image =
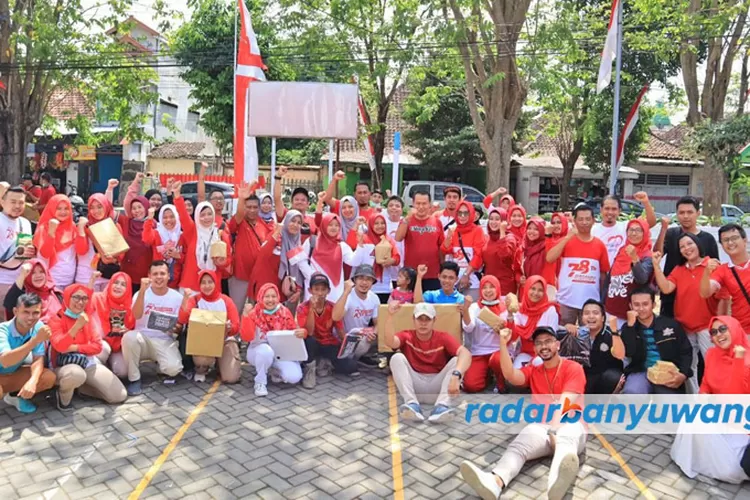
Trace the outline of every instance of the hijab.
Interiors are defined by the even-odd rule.
[[[552,233],[551,238],[555,243],[556,242],[565,237],[568,233],[569,229],[569,225],[567,217],[563,213],[559,212],[555,212],[552,216],[552,221],[556,216],[561,222],[561,233],[557,234]]]
[[[111,202],[109,200],[104,194],[96,193],[91,195],[89,199],[87,204],[88,208],[88,215],[89,225],[96,224],[94,223],[100,222],[106,218],[114,218],[114,209]],[[94,219],[92,213],[92,206],[93,202],[98,202],[103,207],[105,214],[104,219]]]
[[[397,245],[394,239],[388,235],[387,226],[387,222],[385,216],[380,213],[373,213],[368,220],[368,231],[365,237],[365,243],[376,245],[384,238],[390,244],[392,248],[397,248]],[[374,261],[373,266],[374,273],[379,281],[382,280],[383,272],[384,269],[382,265]],[[375,228],[374,230],[375,223],[378,219],[382,219],[385,229],[385,231],[379,235],[375,233]]]
[[[744,330],[738,320],[729,316],[719,316],[710,318],[709,327],[717,320],[723,323],[728,327],[731,338],[731,346],[725,350],[715,346],[707,350],[705,358],[705,366],[704,381],[711,389],[711,394],[729,394],[737,392],[733,387],[740,385],[747,387],[747,381],[750,376],[750,344]],[[735,359],[734,348],[737,344],[745,348],[745,356],[744,360],[745,370],[745,381],[739,381],[732,378]]]
[[[651,256],[651,251],[652,245],[650,237],[650,229],[645,219],[638,218],[629,221],[627,225],[628,229],[633,226],[637,225],[641,227],[643,231],[643,236],[642,240],[638,245],[634,245],[639,260]],[[632,260],[625,250],[628,245],[631,245],[629,233],[627,233],[627,239],[625,243],[618,251],[612,265],[611,275],[623,275],[628,273],[631,269]]]
[[[359,216],[359,205],[353,196],[345,196],[340,200],[338,214],[341,225],[341,237],[342,241],[346,241],[351,230],[357,231],[357,220]],[[354,208],[354,214],[352,218],[346,219],[343,215],[344,202],[349,202]]]
[[[135,325],[135,319],[132,310],[132,281],[129,275],[123,272],[116,272],[110,279],[106,288],[103,292],[98,292],[93,294],[93,307],[97,315],[101,325],[110,325],[111,310],[126,311],[124,325]],[[120,278],[124,279],[126,283],[125,293],[120,297],[116,297],[113,292],[114,281]]]
[[[527,214],[523,206],[519,205],[513,205],[507,210],[508,231],[514,235],[519,242],[523,242],[525,239],[525,235],[527,224],[526,218]],[[512,222],[511,222],[514,211],[520,211],[523,217],[523,223],[518,227],[513,226]],[[544,232],[542,230],[542,235]]]
[[[266,193],[260,196],[259,203],[259,216],[264,222],[269,223],[274,219],[275,215],[275,209],[273,205],[273,198],[270,193]],[[262,207],[263,201],[267,198],[271,199],[271,209],[267,212],[263,212]]]
[[[156,223],[156,227],[161,239],[162,245],[166,245],[168,241],[171,242],[177,247],[182,231],[179,215],[175,206],[171,204],[166,204],[161,206],[158,216],[158,222]],[[167,229],[163,224],[163,215],[167,210],[171,211],[174,215],[176,222],[175,227],[171,230]]]
[[[290,321],[294,322],[291,312],[281,303],[281,295],[277,286],[271,283],[266,283],[260,287],[256,296],[256,304],[250,312],[251,317],[256,329],[260,332],[261,337],[265,337],[270,331],[281,330],[285,330]],[[272,290],[276,291],[280,301],[274,310],[265,310],[263,307],[263,297],[267,291]]]
[[[221,282],[215,271],[203,270],[199,272],[198,278],[199,288],[199,293],[197,302],[200,309],[205,309],[212,310],[205,306],[209,303],[214,303],[220,300],[222,294],[221,287]],[[208,276],[214,281],[214,291],[209,295],[204,294],[200,289],[200,284],[204,276]],[[225,310],[225,305],[224,307],[220,310]]]
[[[215,211],[211,203],[205,201],[198,204],[194,214],[194,222],[196,230],[196,245],[195,249],[198,268],[202,270],[215,270],[216,266],[210,256],[210,248],[213,243],[220,240],[219,233],[216,225],[215,216]],[[210,209],[212,222],[209,228],[203,227],[200,222],[200,216],[202,212],[206,208]]]
[[[40,259],[32,259],[28,262],[32,267],[32,272],[25,278],[24,285],[24,293],[33,293],[39,296],[42,301],[42,316],[40,320],[46,323],[51,318],[55,316],[62,308],[62,304],[57,296],[54,292],[55,284],[44,261]],[[44,285],[37,287],[32,284],[32,277],[33,271],[37,266],[43,269],[46,277]]]
[[[494,275],[484,275],[480,281],[479,290],[479,295],[480,299],[478,303],[480,309],[487,307],[486,308],[498,316],[507,310],[504,303],[501,299],[501,288],[499,280]],[[490,284],[496,289],[496,299],[492,301],[485,300],[482,295],[482,290],[486,284]]]
[[[323,213],[320,228],[315,240],[315,246],[312,255],[316,263],[331,281],[333,287],[337,287],[341,280],[343,265],[343,253],[341,248],[339,236],[331,237],[328,233],[328,228],[332,221],[341,219],[337,215],[329,213]]]
[[[528,239],[528,233],[527,231],[523,241],[523,258],[524,256],[523,267],[524,275],[527,276],[539,275],[543,272],[546,260],[545,222],[540,218],[534,216],[527,224],[536,226],[539,232],[539,236],[536,240],[532,241]]]
[[[523,295],[520,307],[518,312],[527,316],[527,320],[524,326],[516,323],[516,330],[522,339],[529,340],[543,314],[549,309],[549,307],[555,305],[549,299],[547,292],[547,281],[539,275],[535,275],[527,278],[523,291]],[[543,289],[542,298],[539,302],[534,303],[530,300],[529,295],[531,289],[535,283],[540,283]]]
[[[507,195],[503,195],[500,199],[500,202],[498,206],[499,209],[504,200],[508,200],[510,203],[507,210],[510,211],[511,208],[516,204],[514,198],[509,194],[505,194]]]
[[[124,237],[129,246],[129,250],[127,254],[128,261],[133,262],[139,261],[142,258],[150,258],[150,246],[143,241],[143,231],[146,218],[137,219],[132,217],[128,217],[127,228],[127,232]],[[149,206],[148,200],[143,196],[138,196],[129,202],[131,207],[133,203],[138,202],[142,204],[147,213]]]
[[[301,213],[296,210],[288,210],[283,220],[281,235],[281,242],[280,263],[277,276],[281,281],[287,276],[294,277],[298,285],[302,286],[303,278],[298,263],[290,263],[290,252],[301,247],[301,230],[296,235],[292,235],[288,229],[291,220],[297,216],[300,220],[300,226],[304,219]]]
[[[492,215],[495,212],[500,215],[500,222],[507,221],[507,211],[501,208],[492,206],[488,213],[488,217]],[[489,220],[487,226],[487,231],[491,241],[495,241],[499,240],[500,230],[494,230],[490,229]]]
[[[80,313],[73,313],[70,308],[72,297],[76,292],[83,291],[89,299],[91,300],[93,292],[85,285],[75,283],[65,288],[63,295],[63,303],[64,309],[59,312],[58,316],[69,323],[63,323],[69,329],[75,321],[80,315]],[[92,324],[88,322],[83,328],[86,334],[86,338],[90,338],[88,330]],[[90,301],[85,308],[83,312],[89,312],[91,305]]]
[[[45,207],[38,222],[38,226],[33,238],[34,246],[38,249],[43,247],[50,237],[48,233],[49,221],[55,218],[56,211],[61,204],[66,205],[69,211],[69,217],[64,221],[60,221],[54,237],[54,249],[55,251],[49,260],[49,268],[53,268],[57,261],[57,254],[70,248],[74,244],[76,237],[76,228],[73,218],[73,212],[70,200],[65,194],[57,194],[52,197]]]
[[[475,221],[476,212],[472,204],[466,201],[461,201],[458,205],[456,211],[455,221],[456,225],[456,233],[461,235],[465,235],[473,231],[476,226]],[[469,211],[469,217],[466,223],[464,224],[459,223],[458,219],[457,214],[463,206]],[[452,242],[455,244],[457,241]]]

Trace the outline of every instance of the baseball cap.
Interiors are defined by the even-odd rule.
[[[462,194],[461,189],[457,186],[453,185],[449,185],[444,188],[443,192],[444,196],[451,192],[457,193],[459,197],[463,195]]]
[[[543,335],[549,335],[557,339],[556,331],[550,327],[544,326],[546,327],[538,327],[533,331],[531,338],[533,342],[538,336]]]
[[[319,273],[314,273],[310,279],[309,286],[312,287],[315,285],[322,284],[326,285],[330,290],[330,283],[328,278],[325,274]]]
[[[436,315],[436,311],[433,305],[429,303],[422,302],[415,305],[413,317],[418,318],[422,316],[427,316],[431,319],[434,319]]]
[[[309,201],[310,197],[309,193],[307,189],[303,187],[298,187],[293,190],[292,194],[292,198],[298,194],[304,194],[307,198]]]
[[[351,276],[352,279],[362,276],[371,278],[376,281],[377,281],[374,271],[372,266],[367,264],[363,264],[356,267],[353,272]]]

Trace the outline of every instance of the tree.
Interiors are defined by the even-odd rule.
[[[0,178],[17,184],[24,169],[25,152],[36,131],[44,123],[52,123],[45,114],[49,97],[56,88],[76,87],[88,96],[91,104],[98,103],[99,116],[106,115],[118,121],[118,130],[109,134],[90,134],[92,120],[80,115],[69,117],[66,121],[80,132],[77,140],[93,144],[124,136],[134,141],[145,138],[142,126],[148,117],[147,106],[157,98],[150,85],[155,79],[155,72],[149,69],[149,62],[134,55],[127,47],[105,33],[106,29],[116,24],[131,6],[130,0],[108,0],[85,9],[81,0],[57,0],[53,2],[37,2],[33,0],[0,0],[0,80],[6,88],[0,87]]]

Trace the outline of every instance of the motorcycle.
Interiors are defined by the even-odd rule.
[[[77,194],[77,190],[76,186],[72,184],[72,182],[68,181],[68,192],[67,194],[70,200],[74,214],[73,214],[75,222],[77,223],[80,217],[86,217],[88,212],[87,204],[82,197]]]

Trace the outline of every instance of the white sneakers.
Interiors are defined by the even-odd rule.
[[[203,374],[195,373],[193,377],[194,382],[198,383],[205,382],[206,380],[206,374]]]
[[[255,396],[263,397],[268,395],[266,384],[256,383],[254,387],[254,390]]]
[[[483,471],[469,461],[463,461],[460,466],[460,473],[465,482],[484,500],[498,500],[503,489],[497,484],[495,475],[491,473]]]
[[[547,495],[549,500],[561,500],[565,495],[571,485],[577,476],[579,469],[579,457],[575,451],[569,451],[563,455],[559,461],[554,458],[550,468],[549,485]]]

